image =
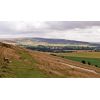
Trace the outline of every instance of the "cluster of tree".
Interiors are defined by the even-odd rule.
[[[39,51],[48,52],[57,52],[55,53],[60,52],[72,52],[74,50],[93,50],[93,48],[91,47],[86,47],[72,46],[46,46],[40,45],[38,46],[26,46],[27,49],[35,50]]]

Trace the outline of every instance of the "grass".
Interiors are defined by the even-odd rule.
[[[87,65],[88,63],[88,61],[91,65],[95,65],[93,66],[97,65],[97,67],[100,67],[100,52],[87,52],[83,51],[85,52],[79,52],[65,53],[59,53],[55,55],[61,56],[67,59],[75,61],[82,62],[83,59],[86,63]]]
[[[20,78],[45,78],[54,77],[58,77],[60,76],[50,73],[49,73],[43,70],[40,70],[37,66],[38,62],[33,58],[35,57],[32,57],[28,51],[20,50],[16,52],[16,56],[17,55],[20,57],[16,59],[17,58],[9,59],[11,62],[6,64],[6,67],[3,68],[3,67],[1,67],[2,66],[4,65],[4,63],[3,59],[0,59],[1,64],[0,62],[0,76],[0,77],[7,78],[5,77],[10,78],[8,77],[13,78],[13,77]]]
[[[13,72],[15,72],[15,77],[24,78],[34,78],[32,77],[37,78],[56,77],[58,76],[50,75],[48,74],[43,71],[39,70],[36,66],[36,62],[33,58],[28,52],[24,51],[21,51],[17,53],[20,55],[20,58],[21,56],[20,60],[15,60],[13,59],[12,63],[9,65],[12,66],[10,65],[14,66],[12,69]],[[57,55],[64,56],[64,58],[69,59],[75,61],[82,62],[80,61],[85,60],[87,64],[89,61],[91,64],[92,65],[98,65],[96,66],[100,67],[100,56],[99,58],[100,53],[98,52],[82,52],[78,53],[62,53]],[[96,56],[97,55],[99,56]]]
[[[35,68],[25,68],[21,67],[19,68],[15,68],[12,70],[16,73],[16,77],[21,78],[43,78],[48,77],[48,76],[39,70]]]
[[[29,55],[27,51],[18,51],[19,56],[20,54],[20,59],[16,60],[17,59],[12,59],[12,61],[7,67],[11,70],[6,71],[9,72],[13,72],[13,74],[9,73],[4,73],[4,76],[3,74],[0,76],[5,77],[7,76],[8,78],[8,76],[10,77],[25,78],[40,78],[49,77],[49,76],[40,70],[38,70],[40,69],[36,67],[36,62],[30,54]]]
[[[57,55],[65,56],[78,57],[93,58],[100,58],[100,52],[87,52],[83,51],[85,52],[78,52],[66,53],[58,53]]]
[[[75,61],[82,62],[80,61],[85,60],[87,65],[88,61],[89,63],[90,61],[91,65],[98,65],[96,66],[100,67],[100,58],[90,58],[78,57],[74,57],[66,56],[63,58],[69,59]]]

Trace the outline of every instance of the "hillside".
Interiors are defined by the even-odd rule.
[[[41,52],[28,50],[17,46],[9,45],[11,44],[0,43],[0,77],[100,77],[100,68],[95,68],[97,67],[85,65],[78,62],[73,61],[61,58],[62,57],[56,57],[56,56]]]

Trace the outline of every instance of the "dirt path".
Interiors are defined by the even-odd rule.
[[[74,69],[74,68],[77,69],[82,70],[86,72],[89,72],[95,74],[100,74],[96,72],[96,71],[85,68],[80,67],[73,65],[69,64],[59,61],[58,63],[63,65],[66,66],[67,66]],[[50,59],[48,60],[53,60],[53,57],[52,59],[48,58]]]
[[[66,65],[70,67],[70,68],[74,68],[82,70],[88,72],[96,74],[100,74],[96,72],[97,71],[86,69],[87,68],[83,68],[72,65],[64,63],[60,63],[62,64],[66,66]]]

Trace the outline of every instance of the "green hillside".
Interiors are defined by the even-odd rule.
[[[0,53],[2,54],[0,57],[0,77],[24,77],[22,78],[27,77],[49,77],[41,71],[36,67],[36,62],[33,58],[29,53],[30,52],[23,50],[25,49],[15,48],[11,48],[10,46],[10,49],[7,47],[2,47],[1,45],[0,49]],[[18,57],[19,58],[14,57],[10,57],[9,52],[11,50],[14,49],[14,52],[17,53],[13,55],[13,56],[17,55]],[[9,62],[4,60],[5,59],[9,60]]]

